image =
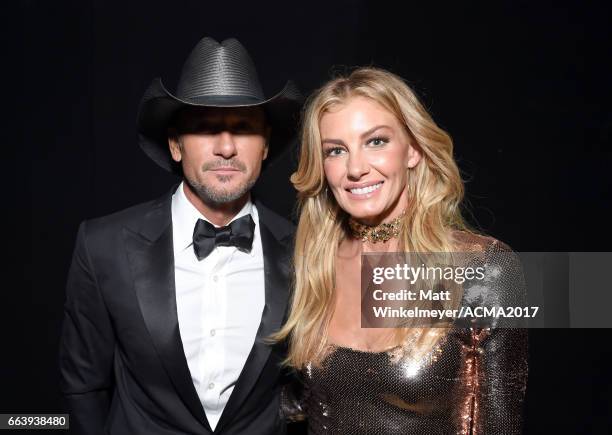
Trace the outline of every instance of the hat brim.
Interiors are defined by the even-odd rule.
[[[299,119],[299,113],[302,104],[303,98],[295,85],[290,80],[286,83],[283,89],[272,97],[263,101],[257,101],[252,98],[240,96],[209,96],[187,101],[180,99],[166,89],[160,78],[156,78],[147,89],[140,103],[137,122],[139,138],[139,143],[145,154],[165,170],[178,174],[182,173],[180,166],[172,158],[169,151],[167,130],[169,121],[177,111],[185,107],[261,107],[265,110],[268,122],[271,127],[271,136],[269,142],[268,161],[272,160],[280,154],[295,135]]]

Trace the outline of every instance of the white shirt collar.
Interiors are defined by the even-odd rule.
[[[198,219],[202,219],[211,222],[204,215],[197,210],[184,193],[184,181],[179,186],[172,197],[172,219],[175,255],[193,244],[193,232]],[[257,217],[253,212],[254,207],[252,201],[249,199],[242,208],[230,221],[231,222],[247,214],[251,214],[256,225],[258,225]],[[212,224],[216,227],[220,226]]]

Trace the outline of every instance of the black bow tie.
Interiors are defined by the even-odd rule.
[[[227,226],[217,228],[209,222],[199,218],[194,229],[193,240],[194,251],[199,261],[206,258],[216,246],[234,246],[243,251],[251,251],[255,225],[250,213],[232,222]]]

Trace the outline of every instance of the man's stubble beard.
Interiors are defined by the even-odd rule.
[[[257,180],[257,177],[253,177],[242,183],[232,190],[223,189],[219,189],[209,185],[204,185],[193,179],[184,176],[185,180],[202,201],[207,204],[218,205],[229,203],[237,200],[242,197],[251,190]],[[232,176],[221,175],[223,176],[217,176],[218,183],[227,183],[231,181]]]

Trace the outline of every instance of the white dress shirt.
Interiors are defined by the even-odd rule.
[[[231,246],[215,248],[210,255],[200,261],[196,257],[193,247],[193,231],[198,219],[206,219],[185,196],[183,182],[172,196],[171,210],[172,214],[177,313],[181,338],[192,380],[211,427],[214,430],[228,401],[253,345],[260,322],[265,302],[264,273],[263,255],[257,209],[250,200],[231,221],[250,213],[255,223],[253,245],[250,253],[241,251]]]

